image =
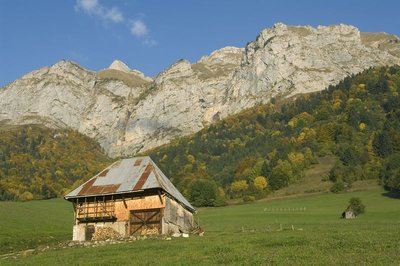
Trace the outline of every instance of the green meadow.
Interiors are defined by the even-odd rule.
[[[268,200],[247,204],[215,208],[200,208],[197,216],[205,232],[204,237],[194,236],[187,238],[172,238],[172,240],[139,240],[134,242],[97,247],[86,247],[58,248],[57,243],[70,240],[72,232],[72,208],[69,203],[62,200],[33,201],[24,203],[12,202],[0,202],[0,255],[0,265],[180,265],[339,265],[398,265],[400,260],[400,199],[378,188],[370,190],[340,194],[329,194],[295,197],[276,200]],[[366,206],[366,213],[353,220],[344,220],[339,217],[351,197],[359,197]],[[25,256],[4,254],[45,245],[51,246],[50,250],[38,252]]]

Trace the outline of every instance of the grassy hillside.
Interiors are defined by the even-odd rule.
[[[156,240],[149,240],[99,247],[63,248],[42,252],[25,257],[1,259],[8,256],[0,256],[0,265],[52,265],[56,264],[93,265],[113,264],[118,265],[244,265],[287,264],[308,265],[336,265],[340,264],[351,265],[391,265],[400,259],[398,240],[400,236],[400,199],[388,197],[382,189],[368,191],[295,198],[216,208],[201,208],[198,214],[200,221],[206,232],[204,237],[192,236],[188,239]],[[1,254],[10,251],[6,244],[10,241],[9,235],[21,240],[12,245],[15,249],[28,248],[25,242],[46,244],[53,241],[52,237],[58,240],[70,238],[72,229],[71,210],[68,203],[59,200],[35,201],[26,203],[14,202],[0,202],[0,211],[3,218],[0,224],[0,240]],[[351,197],[359,197],[366,206],[366,213],[353,220],[343,220],[339,217]],[[22,212],[30,216],[30,222],[26,223]],[[54,214],[50,220],[48,209]]]
[[[108,165],[111,160],[106,156],[99,145],[93,140],[75,131],[69,130],[57,130],[33,125],[28,126],[0,127],[0,200],[24,200],[53,198],[61,196],[73,186],[75,182],[80,183],[92,176]]]
[[[270,104],[257,106],[225,119],[191,136],[175,140],[170,144],[148,152],[160,167],[195,205],[202,206],[218,205],[224,199],[234,199],[253,200],[293,183],[305,183],[305,172],[322,157],[328,155],[338,158],[329,174],[326,178],[335,183],[331,189],[336,192],[350,189],[354,181],[370,179],[377,180],[390,189],[400,189],[400,66],[371,69],[345,79],[336,86],[331,86],[326,90],[317,93],[297,96],[296,99],[272,100]],[[209,188],[200,191],[201,186]],[[209,201],[210,195],[215,200]]]

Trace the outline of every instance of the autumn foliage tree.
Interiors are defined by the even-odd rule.
[[[257,176],[254,180],[254,187],[259,190],[265,190],[263,189],[267,188],[268,182],[267,184],[267,179],[265,177],[261,176]]]
[[[248,188],[249,187],[248,183],[244,180],[238,180],[240,181],[236,181],[231,184],[230,188],[233,194],[236,196],[242,197],[244,193]]]
[[[149,152],[168,176],[172,176],[182,189],[187,188],[187,181],[202,176],[215,180],[218,186],[224,189],[227,197],[260,196],[255,180],[258,176],[266,177],[269,190],[277,190],[296,182],[301,182],[306,169],[317,162],[317,158],[328,154],[336,156],[338,161],[330,175],[332,182],[340,182],[336,187],[349,188],[354,181],[369,178],[380,179],[386,188],[394,190],[399,185],[397,170],[400,164],[389,163],[395,160],[393,156],[400,152],[400,66],[369,69],[355,76],[347,77],[336,85],[320,92],[306,95],[300,95],[294,100],[282,98],[277,98],[265,105],[260,105],[224,119],[191,136],[177,140],[172,144]],[[202,173],[194,175],[201,164]],[[187,157],[192,154],[195,161]]]
[[[29,126],[21,126],[0,130],[0,200],[19,200],[46,199],[63,196],[75,184],[79,184],[91,177],[108,165],[111,161],[95,141],[73,130],[56,130],[38,126],[31,125]]]

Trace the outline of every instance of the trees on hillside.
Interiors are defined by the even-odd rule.
[[[66,191],[70,189],[75,182],[81,183],[91,177],[106,166],[111,160],[104,154],[101,148],[95,141],[72,130],[57,130],[36,126],[21,126],[8,130],[4,130],[0,135],[0,200],[18,200],[47,199],[62,196]]]
[[[346,189],[356,180],[368,178],[380,179],[387,188],[394,189],[399,188],[398,171],[400,164],[390,163],[397,160],[393,155],[400,152],[400,67],[395,66],[387,68],[370,69],[358,75],[346,78],[335,86],[330,86],[327,90],[309,95],[300,96],[294,101],[283,99],[276,99],[269,104],[257,106],[225,119],[191,136],[177,140],[174,144],[158,149],[149,153],[159,164],[168,176],[173,176],[183,190],[187,185],[187,180],[196,179],[201,177],[213,179],[224,191],[227,198],[254,196],[260,197],[257,176],[266,177],[267,185],[263,190],[264,195],[269,191],[277,190],[290,184],[301,180],[305,170],[321,155],[332,154],[338,157],[338,164],[331,170],[330,181],[339,183],[333,188]],[[191,162],[187,157],[188,153],[195,157],[195,162]],[[198,165],[202,165],[202,173],[196,171]]]
[[[391,189],[398,188],[397,170],[400,165],[393,167],[391,161],[396,160],[393,155],[400,152],[400,67],[394,66],[366,70],[360,74],[346,78],[335,86],[330,86],[327,90],[308,95],[298,96],[296,100],[276,99],[269,104],[257,106],[225,119],[191,136],[177,140],[171,145],[149,152],[159,164],[168,176],[173,176],[183,189],[187,188],[187,181],[201,177],[213,179],[224,191],[227,198],[259,195],[255,179],[260,176],[266,177],[267,187],[263,189],[264,193],[279,189],[292,183],[300,181],[306,169],[320,156],[328,154],[337,155],[339,162],[330,173],[330,180],[340,183],[335,187],[349,187],[355,180],[369,178],[380,179],[385,186]],[[187,157],[188,153],[195,157],[195,162],[191,162]],[[198,165],[202,165],[202,173],[196,171]]]
[[[393,151],[393,145],[390,137],[387,131],[385,130],[381,132],[380,132],[377,134],[376,135],[373,142],[373,146],[375,151],[377,155],[383,158],[384,158],[390,155]]]
[[[257,176],[254,180],[254,187],[259,190],[261,191],[267,188],[268,184],[267,179],[263,176]]]
[[[189,186],[189,200],[193,205],[198,207],[203,206],[208,207],[225,205],[221,194],[215,182],[211,180],[203,179],[196,179],[191,182]]]

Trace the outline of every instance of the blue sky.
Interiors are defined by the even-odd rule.
[[[362,31],[383,31],[400,36],[400,1],[366,1],[337,0],[333,1],[299,1],[284,0],[276,1],[248,0],[244,1],[228,0],[172,0],[168,1],[138,0],[0,0],[0,87],[29,72],[47,65],[51,65],[62,59],[71,60],[90,70],[98,70],[106,67],[115,59],[120,59],[132,68],[138,69],[149,76],[154,76],[167,67],[182,58],[192,62],[197,61],[200,57],[225,46],[233,46],[244,47],[247,42],[254,40],[261,30],[278,22],[294,25],[326,25],[342,23],[354,25]]]

